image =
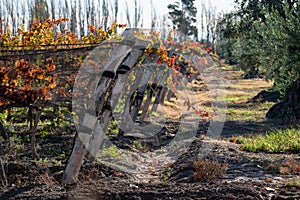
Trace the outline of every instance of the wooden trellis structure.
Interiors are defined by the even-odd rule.
[[[1,97],[0,113],[6,110],[9,110],[13,108],[24,108],[28,110],[27,117],[26,117],[29,122],[30,126],[27,132],[31,134],[31,145],[32,153],[33,157],[38,157],[37,153],[35,150],[35,135],[37,131],[37,127],[42,113],[47,114],[48,117],[55,118],[57,117],[57,110],[60,108],[65,108],[71,111],[72,100],[70,96],[66,96],[56,95],[55,93],[59,87],[64,86],[67,81],[72,74],[75,75],[77,72],[79,67],[67,66],[72,63],[65,62],[66,56],[67,54],[70,57],[77,55],[86,56],[91,50],[95,48],[95,45],[73,45],[73,48],[66,48],[69,46],[65,45],[62,49],[53,49],[52,45],[48,49],[38,50],[29,50],[23,49],[15,50],[14,47],[1,47],[0,54],[1,54],[0,59],[2,63],[10,62],[11,64],[14,60],[18,60],[22,59],[30,62],[27,63],[35,63],[38,59],[43,60],[47,60],[48,58],[55,57],[61,66],[56,66],[56,69],[52,73],[55,74],[62,80],[53,91],[50,92],[54,94],[55,98],[45,101],[27,98],[27,99],[22,98],[22,94],[14,96],[14,94],[10,95],[5,93],[7,85],[2,84],[0,88],[0,99]],[[0,122],[0,135],[6,140],[8,140],[9,136],[4,125]],[[54,111],[45,111],[44,108],[47,107],[52,107]],[[15,91],[19,90],[15,87]],[[41,70],[42,68],[45,66],[41,66]],[[37,112],[32,112],[35,110]]]
[[[122,42],[117,46],[113,48],[110,58],[104,65],[102,70],[103,72],[98,84],[93,93],[90,102],[87,103],[87,108],[83,108],[76,124],[77,128],[77,133],[72,153],[69,159],[65,172],[63,180],[63,184],[72,184],[76,182],[80,167],[85,157],[91,160],[93,160],[104,138],[104,135],[111,120],[112,120],[113,110],[117,103],[119,96],[126,91],[131,94],[125,98],[123,113],[121,115],[121,121],[119,125],[120,129],[118,135],[121,139],[124,135],[124,132],[130,132],[134,124],[137,120],[142,121],[144,120],[150,107],[153,96],[155,99],[151,106],[152,112],[156,110],[159,103],[163,102],[169,92],[163,85],[172,72],[161,65],[157,65],[158,56],[151,57],[151,56],[145,58],[142,64],[148,68],[140,71],[136,70],[135,78],[128,91],[125,86],[126,80],[128,80],[126,73],[133,69],[144,55],[148,42],[136,38],[133,33],[136,29],[127,29],[123,34],[124,38]],[[185,63],[180,63],[181,69],[177,69],[185,76],[190,76],[186,69]],[[167,55],[172,57],[173,53],[171,49]],[[153,84],[142,84],[148,83],[151,78]],[[138,113],[141,113],[139,117]]]

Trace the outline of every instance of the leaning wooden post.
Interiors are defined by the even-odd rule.
[[[151,113],[154,112],[156,112],[159,104],[164,102],[161,100],[164,100],[166,94],[165,90],[168,90],[168,88],[164,86],[165,82],[170,75],[171,73],[169,68],[168,70],[164,75],[162,79],[160,81],[157,87],[157,94],[156,94],[154,103],[151,109]]]
[[[154,89],[155,91],[157,87],[160,79],[162,78],[165,66],[158,66],[155,74],[154,75],[153,83],[150,85],[148,85],[148,89],[147,98],[143,108],[141,116],[139,118],[140,121],[144,121],[145,118],[147,114],[149,107],[151,103],[154,92]]]
[[[140,107],[142,102],[141,96],[143,96],[145,91],[146,87],[142,86],[143,87],[139,87],[140,84],[148,82],[150,78],[153,73],[152,70],[148,69],[144,70],[145,68],[140,67],[135,72],[137,73],[134,81],[130,88],[128,95],[125,101],[125,105],[124,110],[121,117],[121,122],[119,126],[120,128],[118,133],[118,137],[121,138],[123,137],[125,132],[127,132],[131,131],[134,126],[135,121]],[[131,94],[133,94],[136,90],[140,90],[138,92],[140,97],[133,99]],[[151,62],[151,58],[147,57],[145,61],[144,60],[143,65],[148,63]],[[131,110],[131,106],[133,102],[136,104],[133,108]]]
[[[63,184],[66,185],[73,184],[77,182],[79,171],[82,164],[87,151],[89,151],[90,156],[94,157],[99,147],[103,140],[105,131],[108,124],[111,118],[111,110],[109,107],[109,103],[103,98],[106,94],[111,86],[112,82],[116,76],[117,70],[123,61],[127,56],[131,50],[135,47],[137,40],[133,35],[134,29],[127,29],[123,34],[125,38],[120,44],[121,44],[113,49],[112,55],[110,59],[103,67],[104,72],[97,87],[93,93],[92,101],[86,111],[78,120],[78,128],[73,150],[68,161],[64,174],[63,180]],[[96,114],[96,107],[98,110],[98,112],[102,114],[99,125],[98,117]],[[110,98],[106,100],[110,101]]]
[[[124,87],[124,82],[122,81],[117,81],[118,80],[122,80],[123,77],[127,77],[123,75],[132,68],[138,60],[143,53],[148,43],[146,41],[138,40],[134,39],[137,41],[133,47],[135,49],[131,51],[126,59],[120,67],[113,73],[117,73],[117,78],[114,85],[110,88],[119,88],[117,89]],[[99,123],[100,123],[100,126],[104,133],[106,132],[108,126],[110,121],[111,121],[113,108],[114,108],[117,102],[117,98],[112,101],[112,96],[117,97],[119,96],[117,94],[115,90],[113,95],[111,90],[109,93],[110,94],[108,98],[104,107],[103,108]],[[104,138],[104,134],[99,134],[95,131],[94,130],[94,135],[91,139],[89,146],[89,155],[88,160],[93,161],[94,160],[97,153]]]
[[[141,83],[144,84],[137,89],[137,93],[136,97],[134,101],[134,106],[130,113],[132,120],[135,122],[138,115],[138,113],[141,107],[145,92],[147,88],[148,83],[153,73],[153,69],[149,68],[150,69],[147,69],[145,73],[142,74],[142,78]],[[148,67],[152,67],[154,66],[150,66]],[[154,67],[156,67],[155,65]]]

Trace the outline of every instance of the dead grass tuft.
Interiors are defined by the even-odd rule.
[[[211,181],[220,177],[224,174],[228,166],[226,162],[224,163],[223,163],[216,161],[210,160],[204,159],[206,160],[196,160],[194,163],[195,169],[196,171],[193,176],[195,180],[204,181]]]
[[[48,174],[49,173],[43,173],[45,174],[41,174],[35,178],[34,182],[35,182],[41,185],[45,184],[48,187],[46,188],[52,189],[50,188],[60,187],[60,185],[55,179],[53,176]]]
[[[265,168],[265,169],[274,173],[277,173],[283,175],[298,175],[300,172],[300,164],[298,164],[295,160],[291,159],[287,159],[289,160],[275,162],[269,163]]]

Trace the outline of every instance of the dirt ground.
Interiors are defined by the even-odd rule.
[[[137,160],[126,160],[130,164],[139,166],[135,173],[121,171],[98,162],[84,164],[80,172],[78,184],[66,187],[60,185],[66,160],[58,155],[51,155],[58,162],[54,164],[49,161],[33,161],[30,157],[30,153],[26,151],[7,158],[8,162],[0,164],[8,169],[7,178],[8,182],[5,187],[0,187],[0,200],[15,199],[100,199],[223,199],[300,199],[300,189],[296,187],[291,187],[287,184],[300,175],[290,172],[283,173],[279,170],[283,163],[288,162],[292,160],[300,165],[300,154],[279,154],[253,153],[242,151],[233,138],[240,135],[255,134],[260,134],[272,127],[279,126],[275,123],[263,120],[247,121],[231,119],[225,121],[223,130],[219,138],[214,139],[200,134],[192,138],[189,145],[180,154],[176,160],[170,161],[165,160],[165,154],[155,154],[159,151],[164,152],[164,146],[153,148],[145,152],[137,149],[132,154]],[[210,149],[200,156],[202,160],[209,160],[226,164],[226,170],[220,176],[210,180],[195,180],[195,169],[194,162],[206,146]],[[249,80],[244,81],[244,86],[238,86],[237,84],[229,85],[230,81],[237,81],[230,72],[224,72],[224,76],[229,75],[231,79],[227,77],[228,93],[248,94],[253,96],[262,89],[269,87],[268,83],[258,80],[252,80],[261,83],[254,91],[249,86]],[[53,149],[61,150],[63,144],[67,152],[70,151],[73,140],[72,135],[64,135],[44,140],[43,149],[49,149],[53,154]],[[170,121],[165,135],[176,134],[178,121]],[[227,106],[245,106],[246,101],[232,101]],[[40,156],[51,157],[49,152],[45,151]],[[5,143],[1,143],[5,149]],[[114,141],[117,145],[119,141]]]
[[[1,189],[1,199],[101,199],[209,199],[300,199],[300,189],[285,186],[287,182],[292,179],[296,175],[283,175],[277,172],[275,168],[268,168],[271,161],[280,162],[290,159],[300,162],[300,155],[251,153],[241,151],[238,144],[231,143],[226,140],[219,140],[215,141],[208,139],[202,140],[198,139],[193,142],[187,153],[182,155],[173,165],[169,166],[168,171],[169,176],[167,180],[151,182],[152,181],[145,182],[130,174],[119,172],[101,164],[85,164],[81,172],[78,184],[65,188],[59,185],[61,180],[63,167],[44,168],[35,164],[13,163],[9,166],[11,172],[10,179],[14,174],[17,178],[29,181],[36,182],[36,184],[30,184],[23,186],[15,184]],[[201,182],[193,179],[193,175],[195,171],[193,165],[193,161],[202,144],[205,143],[214,143],[214,149],[205,157],[222,162],[226,162],[228,166],[224,175],[216,180]],[[161,177],[160,173],[157,177]]]

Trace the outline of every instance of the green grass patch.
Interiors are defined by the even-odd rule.
[[[102,157],[107,157],[111,158],[120,159],[121,157],[121,152],[119,151],[118,150],[116,146],[109,146],[111,147],[103,148],[101,154],[102,152]]]
[[[227,111],[227,120],[236,121],[242,121],[240,120],[247,121],[257,121],[265,118],[265,112],[259,112],[255,109],[239,108],[229,108]]]
[[[240,120],[247,121],[260,121],[265,119],[266,112],[271,108],[274,103],[266,102],[262,103],[258,103],[260,104],[254,103],[238,104],[241,106],[237,106],[232,104],[228,105],[227,114],[227,120],[236,121],[242,121]]]
[[[294,187],[298,189],[300,189],[300,178],[294,178],[290,180],[286,183],[286,187],[290,187],[288,188],[293,187]]]
[[[281,129],[277,129],[273,131],[269,132],[264,135],[260,135],[246,138],[247,137],[239,137],[238,140],[242,145],[241,148],[246,151],[255,152],[279,153],[286,152],[299,153],[300,151],[300,132],[299,128],[290,128],[285,130]]]
[[[225,71],[231,71],[235,70],[234,66],[226,64],[222,64],[221,68],[219,68]]]
[[[236,93],[238,94],[229,94],[225,96],[221,96],[216,98],[216,100],[221,101],[229,101],[227,102],[236,101],[247,100],[252,97],[250,96],[252,95],[246,95],[240,94]]]

